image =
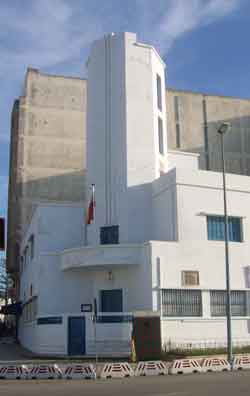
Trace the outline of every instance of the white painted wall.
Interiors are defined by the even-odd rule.
[[[70,248],[83,245],[84,241],[84,210],[80,206],[65,204],[47,204],[39,204],[34,212],[29,226],[23,238],[21,246],[21,252],[23,253],[31,235],[34,235],[34,256],[33,261],[29,258],[21,274],[21,283],[20,298],[24,303],[24,293],[26,301],[30,296],[29,294],[31,283],[33,290],[33,296],[38,294],[39,271],[40,271],[38,263],[41,254],[45,252],[56,252],[66,248]]]
[[[160,160],[165,168],[166,157],[160,158],[158,152],[158,119],[156,74],[160,74],[162,81],[162,115],[165,152],[167,152],[165,101],[165,89],[164,64],[159,56],[153,48],[137,42],[136,35],[132,33],[122,33],[108,36],[94,43],[91,50],[88,65],[88,104],[87,131],[88,135],[87,144],[87,176],[88,184],[94,183],[96,187],[96,213],[95,224],[88,227],[88,242],[92,245],[99,245],[99,227],[105,225],[120,225],[120,243],[139,243],[150,239],[152,218],[151,182],[159,176]]]
[[[198,170],[199,168],[199,160],[200,154],[180,151],[174,150],[169,150],[168,153],[168,168],[170,169],[174,167],[185,169],[189,169]]]

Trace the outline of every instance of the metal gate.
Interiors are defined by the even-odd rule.
[[[153,317],[135,317],[133,320],[133,335],[135,346],[136,356],[137,360],[148,360],[159,359],[161,355],[161,338],[160,321],[160,317],[155,316]]]

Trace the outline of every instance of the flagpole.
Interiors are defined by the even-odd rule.
[[[95,184],[91,184],[91,198],[90,203],[88,206],[87,212],[85,215],[85,219],[84,236],[84,245],[87,246],[88,242],[88,225],[94,223],[95,215]],[[92,212],[92,221],[90,222],[89,218],[90,214],[90,206],[91,204]]]

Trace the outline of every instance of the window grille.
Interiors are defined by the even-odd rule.
[[[163,289],[162,292],[162,312],[163,316],[181,317],[186,316],[202,316],[202,295],[200,290],[192,290],[170,289]]]
[[[211,240],[221,240],[221,241],[225,240],[225,233],[224,216],[207,216],[207,227],[208,239]],[[238,242],[242,242],[243,238],[242,237],[242,219],[238,217],[228,217],[228,225],[229,241]]]
[[[199,285],[199,272],[197,271],[182,271],[182,285],[185,286],[195,286]]]
[[[227,302],[227,296],[226,291],[220,290],[211,290],[210,293],[211,315],[212,316],[226,316]],[[232,316],[246,316],[247,307],[246,300],[246,292],[244,291],[231,291],[231,312]]]

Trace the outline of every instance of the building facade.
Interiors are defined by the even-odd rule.
[[[7,270],[18,278],[20,256],[19,251],[24,231],[34,208],[38,202],[81,202],[85,203],[85,189],[83,181],[86,169],[86,123],[87,101],[87,80],[44,74],[35,69],[28,69],[24,84],[24,95],[15,101],[12,112],[9,179],[8,226],[7,261]],[[226,164],[228,172],[237,174],[250,175],[250,100],[197,93],[172,89],[167,87],[165,102],[166,129],[169,149],[199,153],[199,165],[201,169],[218,171],[221,169],[218,139],[216,132],[218,125],[223,121],[231,122],[232,127],[231,132],[225,138]]]
[[[11,129],[9,184],[8,221],[7,264],[7,271],[18,275],[20,256],[19,251],[23,233],[35,206],[37,202],[84,202],[84,196],[85,149],[86,87],[86,81],[81,79],[47,75],[41,73],[35,69],[28,69],[24,85],[24,93],[14,104],[12,114]]]
[[[20,297],[23,303],[23,313],[20,319],[19,335],[21,344],[39,354],[95,354],[97,347],[99,354],[129,353],[133,319],[138,313],[159,318],[162,348],[179,347],[223,346],[226,342],[226,321],[224,235],[222,178],[221,173],[203,169],[209,153],[196,148],[193,154],[186,146],[184,151],[171,150],[171,132],[181,130],[181,126],[168,133],[168,119],[165,89],[165,64],[153,47],[139,42],[133,33],[111,34],[93,43],[88,61],[87,122],[87,191],[91,184],[95,184],[95,200],[94,221],[88,225],[83,224],[85,216],[82,205],[53,203],[37,203],[27,227],[21,244],[20,277],[21,282]],[[230,265],[232,296],[232,313],[233,343],[246,346],[250,341],[250,269],[248,258],[250,243],[250,219],[249,214],[250,198],[249,175],[227,174],[230,243]],[[95,303],[99,318],[95,329],[92,317]],[[177,138],[183,150],[184,133]],[[200,132],[204,139],[204,124]]]

